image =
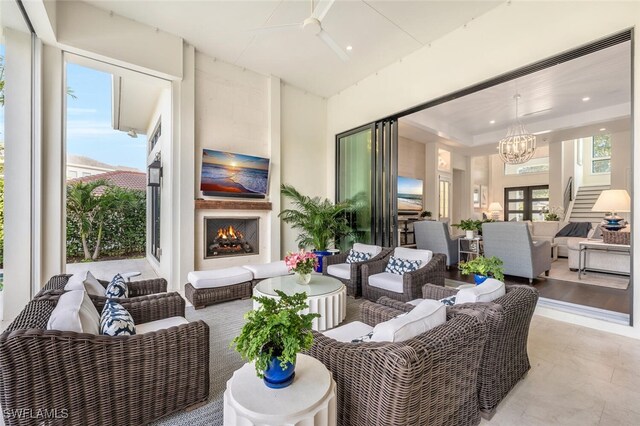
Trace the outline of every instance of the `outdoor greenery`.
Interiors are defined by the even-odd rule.
[[[502,260],[494,256],[488,258],[481,256],[467,262],[460,262],[459,267],[463,275],[476,274],[495,278],[500,281],[504,281],[504,269]]]
[[[347,220],[346,213],[353,211],[353,201],[345,201],[335,204],[331,200],[301,195],[292,185],[281,184],[281,193],[292,200],[294,208],[283,210],[279,215],[285,223],[291,224],[293,228],[299,230],[300,234],[297,239],[299,247],[312,247],[319,251],[324,251],[341,238],[353,236],[353,232]]]
[[[144,192],[116,187],[103,180],[88,183],[80,182],[67,186],[67,258],[72,259],[97,260],[100,256],[113,257],[120,257],[144,254],[146,243],[146,196]],[[103,189],[102,194],[98,193],[98,188]]]
[[[238,336],[234,338],[231,344],[244,360],[251,362],[255,361],[255,367],[258,377],[263,377],[269,361],[273,357],[277,357],[282,368],[285,369],[287,362],[294,363],[298,352],[309,349],[313,342],[313,335],[311,331],[313,319],[320,316],[319,314],[300,314],[299,312],[308,308],[306,293],[299,293],[289,296],[280,290],[276,290],[279,300],[267,297],[253,297],[261,305],[258,309],[250,311],[245,314],[246,323]]]

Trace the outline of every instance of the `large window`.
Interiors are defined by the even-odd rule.
[[[591,170],[592,174],[611,173],[611,144],[610,135],[600,135],[592,137],[592,153]]]
[[[549,173],[549,156],[546,157],[534,158],[522,164],[504,164],[504,175],[519,175],[541,173]]]
[[[505,188],[505,220],[510,221],[522,221],[526,220],[539,221],[544,220],[543,208],[548,208],[549,202],[549,186],[530,186],[528,187],[519,187]]]

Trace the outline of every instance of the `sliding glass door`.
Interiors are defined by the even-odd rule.
[[[337,171],[336,188],[336,201],[353,200],[356,207],[350,218],[350,222],[355,232],[357,241],[385,246],[395,246],[397,241],[397,120],[383,120],[336,136],[336,167]],[[344,241],[343,248],[349,247],[353,241]]]

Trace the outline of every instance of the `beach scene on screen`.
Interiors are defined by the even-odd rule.
[[[269,159],[234,153],[203,149],[203,157],[201,179],[201,191],[236,194],[267,194],[268,186]]]
[[[423,206],[423,181],[418,179],[408,178],[409,177],[398,176],[398,208],[397,206],[398,211],[421,211]]]

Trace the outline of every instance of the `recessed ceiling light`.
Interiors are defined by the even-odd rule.
[[[346,48],[347,51],[350,51],[354,48],[350,45],[348,45]]]
[[[495,120],[492,120],[488,123],[492,124],[495,124]]]
[[[602,127],[604,128],[600,128],[599,131],[606,131],[606,128]]]
[[[590,100],[590,97],[583,97],[582,100],[584,102],[586,102]]]

